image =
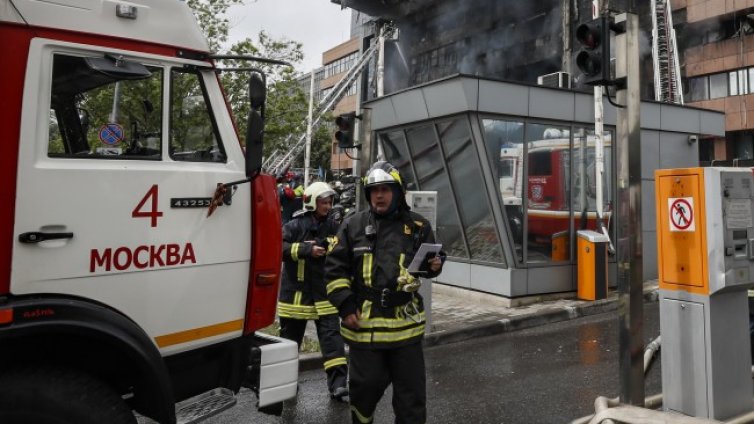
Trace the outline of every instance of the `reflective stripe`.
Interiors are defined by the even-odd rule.
[[[165,347],[197,340],[204,338],[211,337],[236,331],[240,332],[243,328],[243,319],[230,321],[199,328],[195,328],[175,333],[158,336],[154,338],[157,345],[161,348]]]
[[[372,274],[373,258],[373,254],[369,253],[363,254],[362,265],[362,276],[364,283],[367,287],[372,287]]]
[[[361,328],[384,328],[393,329],[404,328],[416,324],[417,322],[409,318],[405,317],[405,315],[401,313],[401,318],[376,318],[364,319],[362,314],[362,319],[359,324]],[[418,316],[418,322],[424,323],[426,319],[425,313],[423,310]]]
[[[423,323],[415,327],[398,331],[376,331],[360,332],[354,331],[344,326],[341,326],[341,333],[344,338],[356,342],[367,343],[372,342],[377,343],[381,343],[397,342],[409,339],[424,334],[425,328],[425,324]]]
[[[301,259],[303,260],[298,260],[297,277],[297,281],[302,282],[304,281],[305,267],[305,260]]]
[[[316,311],[318,315],[326,315],[337,314],[337,309],[328,301],[319,301],[315,303]]]
[[[356,408],[355,406],[351,405],[350,407],[351,411],[356,418],[358,419],[360,423],[364,424],[368,424],[372,423],[373,417],[366,417],[359,412]]]
[[[301,305],[302,303],[302,296],[303,296],[301,291],[296,291],[294,295],[293,305]]]
[[[362,320],[366,320],[370,319],[371,313],[371,311],[372,301],[368,300],[365,300],[362,305],[362,310],[361,314]]]
[[[328,246],[327,248],[326,255],[329,255],[337,244],[338,240],[336,236],[330,236],[326,238],[328,242]]]
[[[317,319],[318,315],[315,306],[309,305],[298,305],[279,302],[278,307],[278,315],[281,317],[297,319]]]
[[[330,368],[337,366],[342,366],[347,365],[347,362],[345,357],[338,357],[324,362],[324,369],[327,370]]]
[[[335,291],[336,290],[342,288],[346,288],[346,289],[350,288],[350,283],[352,282],[348,279],[343,278],[334,280],[327,284],[327,293],[328,295]]]
[[[298,259],[298,252],[300,245],[300,243],[293,243],[291,246],[291,256],[292,260],[297,261]]]

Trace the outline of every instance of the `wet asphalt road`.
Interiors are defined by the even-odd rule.
[[[563,423],[593,412],[593,401],[599,394],[611,397],[619,395],[618,342],[617,311],[531,329],[425,349],[427,367],[428,423],[504,423],[508,424]],[[273,417],[255,412],[253,394],[242,392],[237,406],[205,422],[213,424],[268,423],[314,424],[349,423],[348,405],[329,400],[323,371],[317,370],[300,374],[300,390],[297,400],[286,402],[283,417]],[[645,345],[659,334],[658,302],[645,303]],[[652,395],[661,392],[659,354],[646,378],[646,395]],[[389,388],[375,414],[375,424],[390,423],[394,421],[390,403],[392,393]]]

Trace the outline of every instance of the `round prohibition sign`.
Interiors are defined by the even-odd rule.
[[[124,131],[122,126],[116,123],[107,123],[102,126],[99,131],[99,138],[104,144],[109,145],[116,145],[120,143],[124,140]]]
[[[671,205],[671,209],[670,213],[671,217],[671,222],[673,226],[680,230],[685,230],[689,228],[693,222],[693,210],[690,204],[687,200],[680,198],[682,199],[676,199]]]

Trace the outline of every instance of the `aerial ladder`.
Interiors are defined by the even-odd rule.
[[[327,95],[322,98],[315,108],[314,118],[311,125],[315,129],[325,114],[344,97],[350,87],[358,78],[379,49],[378,43],[373,43],[361,56],[357,62],[332,89]],[[289,135],[285,143],[288,147],[284,152],[277,148],[263,163],[263,168],[269,173],[278,177],[285,173],[304,150],[306,143],[306,134],[305,132],[300,135],[296,141],[292,143],[296,134]],[[301,127],[306,127],[306,122],[304,122]]]
[[[652,48],[654,71],[655,100],[667,103],[684,104],[678,54],[675,31],[673,26],[671,6],[669,0],[651,0],[651,8],[653,28],[652,33]]]

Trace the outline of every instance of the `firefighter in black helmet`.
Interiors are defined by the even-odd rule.
[[[408,208],[400,172],[388,162],[380,161],[371,166],[364,181],[364,191],[370,207],[346,219],[339,229],[335,247],[327,259],[325,269],[328,297],[338,310],[341,320],[341,333],[349,347],[349,387],[352,423],[372,423],[375,408],[385,389],[393,383],[393,405],[397,423],[424,423],[426,419],[426,387],[422,340],[425,328],[424,302],[418,292],[420,279],[406,271],[421,243],[434,243],[434,237],[429,221]],[[441,272],[444,255],[427,259],[427,272],[421,276],[432,278]]]
[[[326,255],[331,251],[338,224],[328,217],[335,193],[325,182],[314,182],[304,191],[303,200],[304,209],[294,214],[293,219],[283,226],[283,252],[284,266],[278,306],[282,337],[295,341],[301,345],[308,320],[315,320],[316,327],[331,396],[342,401],[348,396],[347,383],[347,368],[343,340],[338,330],[338,320],[337,311],[327,299],[325,285],[323,278]]]

